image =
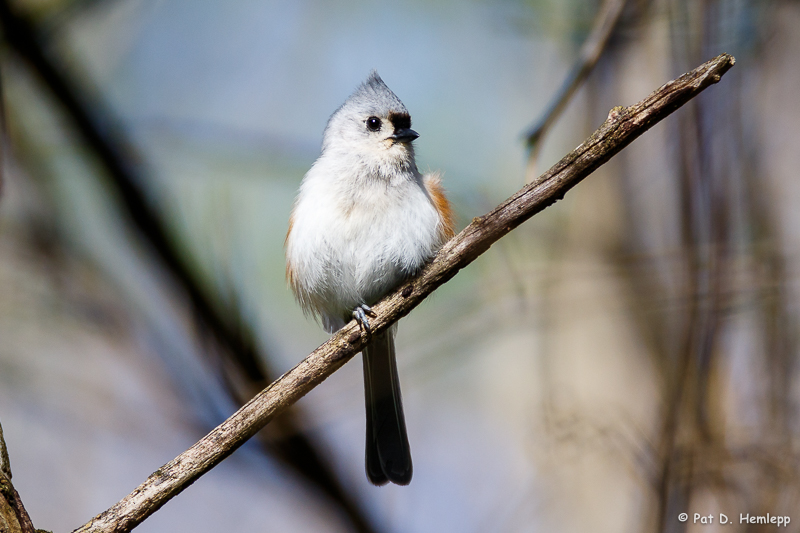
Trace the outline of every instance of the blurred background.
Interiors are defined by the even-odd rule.
[[[317,155],[327,118],[374,67],[413,114],[419,168],[441,170],[462,228],[552,165],[599,126],[613,106],[634,104],[665,82],[725,51],[738,63],[720,82],[640,138],[555,205],[514,231],[400,322],[397,353],[416,474],[410,487],[371,487],[364,473],[364,421],[361,364],[357,357],[231,457],[139,526],[138,531],[530,532],[761,531],[773,527],[739,524],[739,514],[789,515],[789,531],[800,531],[799,300],[800,192],[800,2],[788,0],[489,0],[384,2],[123,0],[1,0],[0,74],[6,135],[0,205],[0,413],[17,489],[37,527],[69,532],[113,504],[328,338],[317,324],[302,315],[284,281],[283,241],[294,192]],[[562,94],[569,100],[529,144],[526,137]],[[692,514],[715,515],[714,526],[693,525]],[[735,524],[718,526],[718,513],[725,513]],[[586,65],[587,49],[600,59]]]

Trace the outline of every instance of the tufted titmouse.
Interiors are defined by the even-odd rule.
[[[330,118],[323,134],[321,154],[303,179],[290,219],[286,241],[287,279],[304,311],[320,318],[326,330],[334,333],[353,317],[369,333],[369,316],[374,316],[370,306],[406,278],[418,271],[453,234],[453,221],[450,207],[436,174],[421,175],[417,168],[412,143],[419,135],[411,127],[411,118],[405,106],[374,71]],[[412,476],[412,465],[401,400],[395,356],[394,340],[395,326],[383,333],[371,337],[362,354],[364,371],[366,410],[366,469],[369,480],[378,486],[389,482],[407,486]]]

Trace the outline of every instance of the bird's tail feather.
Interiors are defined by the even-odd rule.
[[[366,469],[369,480],[376,485],[383,485],[389,481],[401,485],[409,485],[412,475],[412,464],[403,411],[394,347],[394,327],[381,334],[374,336],[363,352],[366,411]]]

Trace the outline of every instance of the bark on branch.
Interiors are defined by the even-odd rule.
[[[415,277],[405,282],[374,307],[377,317],[370,321],[376,335],[407,314],[438,287],[446,282],[514,228],[563,197],[565,193],[651,127],[721,78],[736,63],[732,56],[723,54],[665,85],[634,106],[612,108],[607,119],[595,133],[538,179],[520,190],[488,214],[474,219],[465,229],[446,244],[432,262]],[[291,370],[278,379],[192,447],[159,469],[124,499],[80,528],[76,532],[127,532],[228,456],[281,412],[298,400],[348,361],[363,348],[366,338],[353,320]]]

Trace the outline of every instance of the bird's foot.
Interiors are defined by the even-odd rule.
[[[360,305],[355,307],[352,313],[353,318],[358,322],[360,328],[362,328],[367,334],[371,334],[371,330],[367,316],[373,317],[377,316],[373,310],[369,306],[365,304]]]

